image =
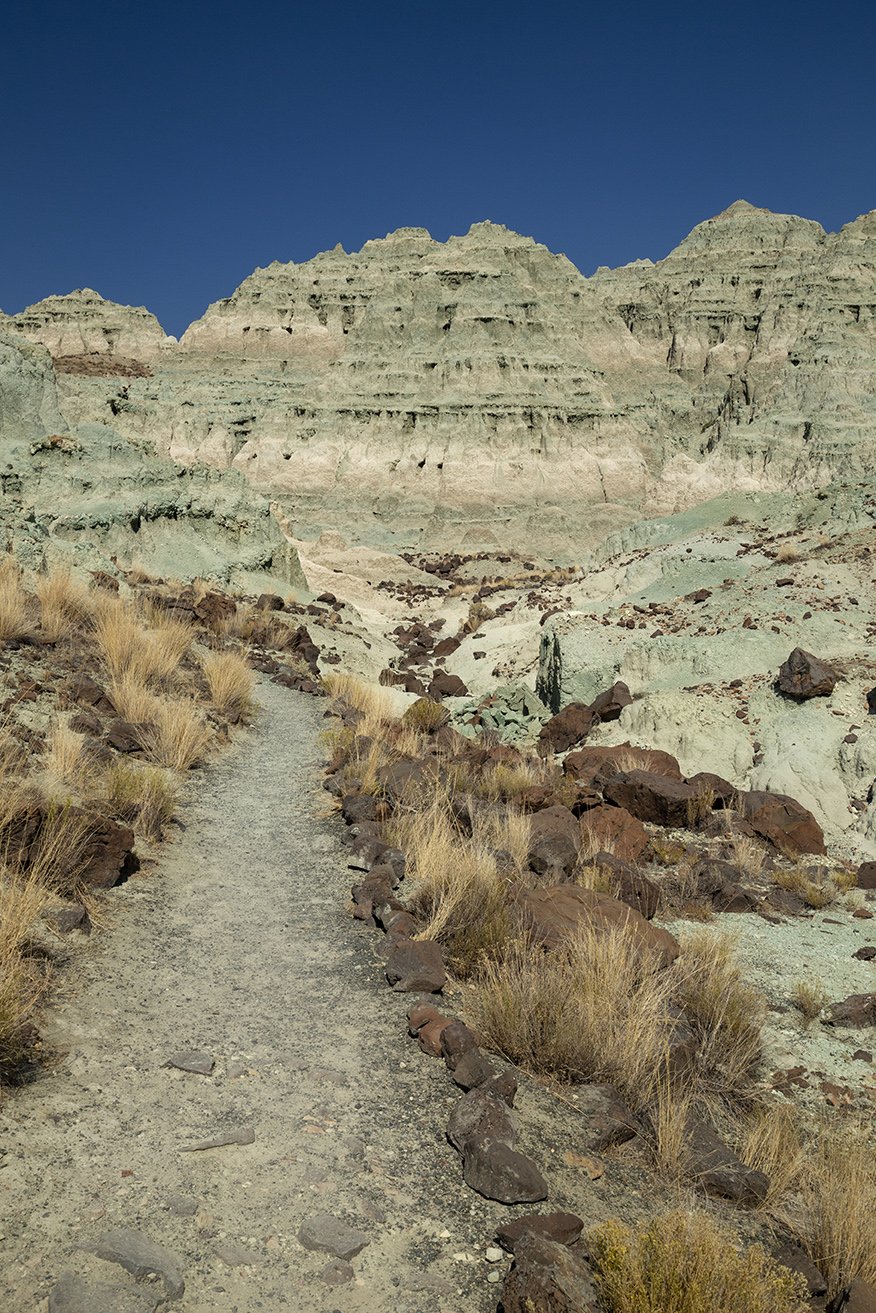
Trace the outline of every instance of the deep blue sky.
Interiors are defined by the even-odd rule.
[[[485,217],[502,222],[567,254],[584,272],[644,256],[661,258],[698,222],[738,199],[818,219],[831,230],[876,206],[876,11],[871,1],[820,5],[763,0],[728,3],[515,3],[319,0],[278,4],[260,0],[153,0],[143,4],[114,0],[6,0],[0,35],[0,306],[10,314],[45,295],[89,285],[116,301],[146,305],[176,334],[258,265],[277,259],[301,261],[339,241],[350,250],[401,225],[422,225],[442,239]]]

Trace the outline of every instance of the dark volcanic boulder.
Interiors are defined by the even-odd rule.
[[[501,1306],[505,1313],[597,1313],[601,1306],[591,1272],[584,1262],[566,1246],[530,1231],[524,1234],[515,1245],[515,1262],[504,1284]]]
[[[760,791],[739,794],[738,806],[742,815],[757,835],[771,843],[779,851],[788,857],[803,854],[825,855],[826,851],[823,833],[812,813],[790,796]]]
[[[779,669],[777,688],[785,695],[800,701],[819,696],[829,696],[833,691],[837,681],[837,674],[831,667],[810,653],[797,646]]]
[[[632,769],[639,769],[681,780],[682,773],[677,759],[670,754],[656,749],[643,749],[627,743],[611,747],[595,747],[583,748],[568,754],[563,763],[563,772],[586,786]]]
[[[530,868],[540,874],[552,872],[558,875],[570,871],[576,864],[580,842],[579,821],[569,809],[561,805],[553,805],[532,814],[528,857]]]
[[[536,938],[548,948],[557,947],[586,926],[605,933],[621,930],[630,935],[643,952],[655,954],[662,965],[668,965],[676,959],[680,950],[677,942],[669,932],[652,925],[632,907],[605,894],[573,885],[558,885],[543,889],[531,890],[524,893],[520,901],[525,923]]]
[[[624,862],[635,862],[642,856],[648,845],[648,835],[641,821],[634,817],[624,807],[601,805],[584,810],[580,819],[581,840],[585,850],[605,851],[614,854]]]
[[[604,792],[606,800],[624,808],[639,820],[674,828],[684,828],[695,824],[702,801],[702,795],[697,789],[681,780],[643,770],[633,770],[628,773],[616,775],[605,783]]]
[[[631,704],[633,700],[629,688],[625,683],[618,681],[609,689],[598,695],[590,707],[591,712],[602,722],[610,722],[619,719],[622,709]]]
[[[584,739],[597,721],[591,709],[582,703],[574,702],[569,704],[544,724],[540,732],[537,746],[540,754],[546,756],[552,753],[563,753]]]

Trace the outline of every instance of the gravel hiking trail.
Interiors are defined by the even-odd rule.
[[[113,892],[112,927],[92,940],[58,979],[60,996],[46,1018],[43,1035],[53,1058],[36,1082],[9,1095],[0,1110],[0,1311],[15,1313],[52,1307],[71,1313],[143,1313],[156,1307],[188,1313],[274,1313],[281,1310],[353,1313],[459,1313],[495,1309],[498,1286],[488,1283],[483,1248],[506,1211],[467,1190],[443,1135],[454,1092],[441,1063],[425,1059],[404,1033],[409,995],[394,994],[381,979],[377,936],[349,918],[347,853],[318,781],[324,703],[262,681],[256,722],[192,789],[180,815],[185,827],[156,863]],[[176,1254],[186,1290],[167,1300],[164,1280],[135,1276],[89,1251],[118,1228],[130,1228]],[[302,1222],[326,1213],[358,1229],[369,1242],[347,1267],[328,1252],[310,1251],[298,1240]],[[197,1051],[215,1063],[209,1075],[164,1065],[183,1051]],[[244,1141],[186,1151],[191,1146],[230,1138]]]

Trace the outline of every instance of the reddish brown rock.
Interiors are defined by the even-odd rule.
[[[560,874],[571,870],[576,864],[580,842],[579,821],[569,809],[561,805],[554,805],[532,813],[528,858],[531,869],[540,874],[548,872]]]
[[[384,969],[386,978],[396,991],[434,993],[440,992],[446,981],[442,952],[438,944],[429,940],[413,941],[407,939],[394,945],[387,959]]]
[[[563,772],[586,784],[635,768],[681,780],[682,773],[677,759],[670,754],[659,750],[644,749],[627,743],[616,746],[584,748],[571,753],[563,761]]]
[[[573,702],[569,704],[543,725],[539,735],[537,747],[540,754],[546,756],[552,753],[564,753],[585,738],[597,721],[591,709],[582,703]]]
[[[235,614],[237,609],[234,599],[224,594],[216,592],[206,592],[202,598],[194,603],[193,610],[197,619],[210,628],[218,628],[222,622]]]
[[[568,1247],[541,1236],[529,1233],[521,1237],[515,1248],[515,1262],[504,1284],[501,1306],[505,1313],[597,1313],[601,1306],[590,1270]]]
[[[742,1162],[710,1125],[692,1118],[687,1127],[686,1156],[686,1171],[706,1192],[744,1206],[755,1206],[763,1202],[769,1190],[769,1180],[764,1173],[752,1169]]]
[[[598,695],[590,706],[591,713],[602,722],[611,722],[619,719],[623,709],[633,701],[629,688],[625,683],[618,681],[609,689]]]
[[[547,1183],[533,1161],[503,1140],[495,1139],[488,1135],[482,1135],[468,1141],[463,1152],[463,1176],[467,1185],[486,1198],[506,1204],[533,1203],[545,1199],[549,1193]]]
[[[518,1217],[508,1222],[500,1224],[496,1231],[496,1238],[505,1249],[513,1253],[517,1244],[524,1236],[531,1235],[539,1236],[556,1244],[571,1245],[579,1238],[583,1229],[583,1220],[572,1213],[564,1212],[556,1212],[547,1214],[531,1214]]]
[[[628,773],[616,775],[605,783],[604,792],[606,800],[624,808],[639,820],[674,828],[685,828],[694,825],[699,818],[702,799],[697,789],[682,781],[649,771],[633,770]]]
[[[876,861],[868,861],[861,864],[857,872],[856,885],[859,889],[866,890],[876,890]]]
[[[497,1074],[493,1064],[482,1054],[478,1048],[471,1048],[462,1055],[451,1072],[451,1077],[454,1083],[462,1089],[468,1091],[482,1086]]]
[[[606,933],[621,930],[630,935],[641,951],[655,954],[662,965],[669,965],[679,954],[679,944],[669,932],[653,926],[633,908],[615,898],[573,885],[557,885],[548,888],[528,891],[522,895],[521,905],[525,922],[536,938],[548,948],[557,947],[585,926],[592,926],[595,930]]]
[[[581,1130],[580,1147],[590,1152],[601,1153],[609,1148],[628,1142],[642,1132],[641,1123],[620,1097],[614,1088],[605,1084],[590,1084],[580,1086],[578,1104],[581,1120]]]
[[[622,806],[596,805],[583,812],[580,818],[580,832],[584,850],[603,850],[614,854],[624,862],[635,862],[641,858],[648,845],[648,835],[642,823]]]
[[[831,667],[810,653],[797,646],[780,668],[777,683],[779,690],[787,696],[799,701],[806,700],[819,696],[829,696],[833,691],[837,681],[837,674]]]
[[[755,791],[739,794],[738,808],[755,833],[769,842],[780,852],[788,857],[803,854],[826,855],[823,832],[812,814],[796,800],[785,795]]]
[[[449,1070],[453,1071],[466,1053],[478,1047],[475,1035],[462,1021],[457,1020],[450,1023],[442,1033],[441,1044],[441,1051]]]
[[[829,1023],[855,1027],[876,1025],[876,993],[853,994],[840,1002],[830,1005]]]
[[[468,695],[468,688],[458,676],[442,671],[436,671],[433,675],[428,691],[428,696],[436,701],[446,697],[463,697]]]
[[[444,1018],[428,1021],[418,1029],[417,1037],[421,1050],[429,1055],[437,1058],[442,1056],[442,1036],[450,1023]]]
[[[489,1087],[482,1087],[471,1090],[457,1101],[451,1113],[446,1132],[448,1140],[458,1152],[463,1153],[469,1141],[483,1135],[513,1145],[516,1139],[516,1127],[505,1102],[490,1092]]]

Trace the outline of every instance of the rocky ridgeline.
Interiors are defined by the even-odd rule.
[[[438,243],[423,229],[403,229],[348,255],[339,246],[300,265],[275,263],[254,272],[230,297],[216,303],[175,343],[146,311],[113,305],[86,291],[48,299],[3,322],[6,329],[47,346],[57,363],[62,408],[71,421],[102,420],[188,465],[196,461],[243,470],[258,486],[291,498],[301,530],[376,510],[380,520],[363,531],[378,537],[387,524],[414,535],[428,519],[432,539],[464,526],[475,540],[513,520],[515,534],[537,528],[541,541],[579,547],[634,519],[694,504],[730,488],[782,490],[869,475],[866,435],[872,422],[873,294],[876,275],[876,218],[866,215],[832,235],[813,222],[739,203],[697,227],[664,261],[640,261],[586,278],[565,258],[494,223],[475,224],[465,236]],[[588,513],[569,525],[562,518],[576,507]]]

